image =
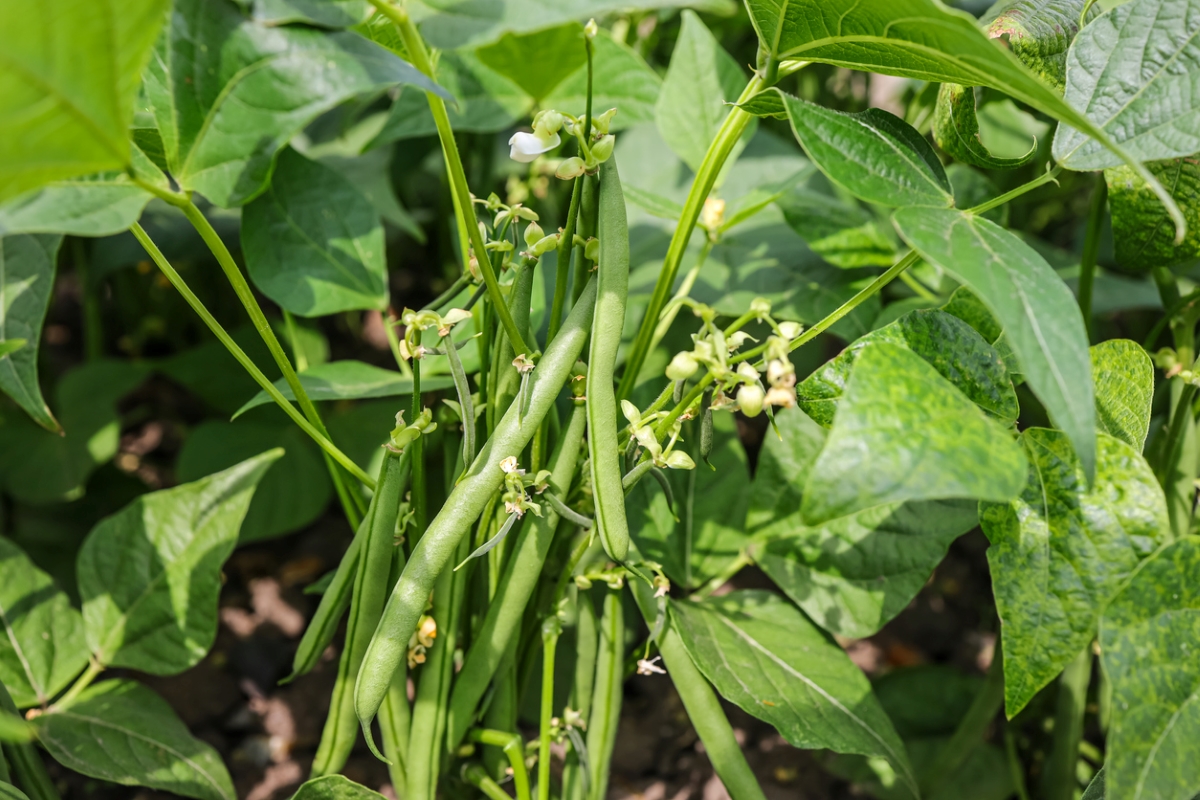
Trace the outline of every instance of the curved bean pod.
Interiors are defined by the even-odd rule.
[[[533,436],[569,378],[589,333],[596,294],[595,281],[590,283],[530,378],[530,404],[523,418],[516,407],[510,407],[466,475],[458,483],[417,544],[392,593],[363,661],[356,684],[355,708],[366,732],[380,707],[398,663],[405,659],[408,640],[416,626],[438,576],[448,565],[463,536],[504,481],[499,462],[508,456],[518,456]]]
[[[615,158],[611,158],[600,166],[599,215],[598,227],[600,246],[598,285],[588,363],[587,387],[588,444],[598,533],[607,555],[618,562],[625,558],[629,545],[628,523],[626,517],[618,437],[618,417],[614,377],[617,350],[620,343],[627,303],[630,255],[625,205]]]

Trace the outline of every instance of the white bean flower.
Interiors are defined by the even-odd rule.
[[[510,157],[514,160],[521,163],[530,163],[542,154],[560,145],[562,140],[558,133],[547,135],[537,133],[517,132],[509,139],[510,149]]]

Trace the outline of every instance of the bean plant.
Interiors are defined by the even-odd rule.
[[[762,721],[866,797],[1190,800],[1200,791],[1200,538],[1196,538],[1200,193],[1200,0],[1016,0],[951,8],[935,0],[396,0],[4,0],[0,11],[0,483],[5,495],[0,542],[0,797],[58,800],[68,773],[205,800],[236,797],[227,766],[144,680],[194,668],[214,646],[223,566],[237,546],[296,532],[330,510],[350,542],[337,566],[312,585],[313,609],[283,684],[320,669],[336,671],[323,733],[297,800],[379,797],[343,774],[352,751],[364,747],[385,764],[394,796],[598,800],[608,795],[625,685],[668,677],[716,775],[734,800],[766,796],[729,719],[731,708]],[[975,676],[936,663],[899,668],[870,680],[846,653],[909,607],[957,539],[979,527],[986,538],[995,639]],[[120,403],[147,380],[168,380],[206,409],[164,482],[141,476]],[[46,344],[62,295],[81,318],[83,363],[67,371]],[[374,319],[380,359],[329,358],[328,331],[364,330]],[[84,514],[86,535],[63,544],[36,521]]]

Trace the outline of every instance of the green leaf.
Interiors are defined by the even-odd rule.
[[[195,428],[188,435],[175,466],[175,478],[182,483],[191,482],[274,448],[281,448],[285,451],[276,469],[269,470],[260,481],[240,529],[238,541],[242,544],[277,537],[300,529],[315,521],[323,512],[331,499],[332,487],[321,454],[309,437],[288,421],[276,424],[242,421],[235,423],[209,419]]]
[[[1080,17],[1084,9],[1085,0],[1016,0],[1005,7],[986,27],[988,38],[1003,40],[1022,63],[1046,83],[1061,93],[1066,85],[1068,51],[1079,30]],[[1096,16],[1099,9],[1094,7],[1089,13],[1089,21]]]
[[[1200,664],[1195,657],[1195,645],[1200,638],[1200,539],[1191,536],[1168,546],[1139,569],[1106,609],[1100,624],[1101,655],[1105,673],[1113,689],[1105,768],[1106,790],[1109,797],[1136,800],[1188,800],[1200,784],[1200,765],[1195,756],[1195,744],[1200,735],[1200,717],[1194,700],[1200,688]]]
[[[218,206],[229,207],[243,204],[266,188],[276,151],[320,114],[358,94],[382,90],[398,84],[409,84],[449,96],[413,67],[385,49],[348,30],[330,33],[304,27],[272,26],[244,18],[233,4],[206,0],[176,0],[171,29],[160,39],[145,78],[145,89],[162,137],[172,176],[184,190],[197,190]]]
[[[1000,355],[969,325],[951,314],[937,310],[912,311],[895,322],[874,331],[859,339],[835,358],[816,371],[797,386],[798,405],[815,421],[826,428],[833,424],[838,404],[860,354],[871,345],[884,342],[906,348],[922,358],[987,413],[1005,423],[1015,423],[1019,409],[1016,395]]]
[[[944,557],[951,543],[977,523],[975,504],[967,501],[929,501],[879,506],[814,527],[805,527],[796,513],[756,532],[752,555],[754,563],[817,624],[834,634],[855,638],[870,637],[908,606]]]
[[[0,202],[56,180],[125,167],[130,163],[130,129],[141,74],[170,7],[168,0],[69,0],[52,5],[32,6],[6,3],[0,9],[0,103],[0,116],[6,120],[4,137],[0,137]]]
[[[1106,770],[1104,766],[1101,767],[1083,793],[1081,800],[1105,800],[1106,792]]]
[[[469,47],[480,47],[496,40],[506,33],[525,33],[546,28],[570,21],[585,22],[592,17],[599,18],[609,12],[626,12],[685,7],[726,16],[734,14],[737,6],[730,0],[558,0],[548,3],[543,0],[440,0],[427,6],[437,11],[419,18],[421,32],[431,46],[445,50]]]
[[[142,383],[148,372],[140,364],[102,360],[83,364],[64,375],[55,388],[56,408],[63,427],[63,433],[48,432],[23,417],[9,416],[0,425],[0,472],[5,490],[23,502],[38,504],[75,499],[83,493],[85,483],[96,467],[111,460],[118,450],[120,423],[115,404],[119,399]]]
[[[370,8],[366,0],[253,0],[253,16],[258,21],[275,25],[291,23],[303,23],[332,28],[343,28],[352,26],[362,21],[366,16]]]
[[[769,432],[765,435],[752,482],[746,520],[746,531],[753,534],[777,521],[784,521],[796,516],[802,499],[802,491],[811,469],[825,444],[827,432],[798,408],[777,410],[774,423],[779,435]]]
[[[91,777],[128,786],[145,786],[200,800],[235,800],[236,796],[230,777],[217,752],[209,745],[193,737],[168,704],[150,689],[130,680],[109,680],[88,688],[66,708],[42,715],[36,719],[39,741],[55,759],[68,768]]]
[[[1098,430],[1123,441],[1139,452],[1143,451],[1148,433],[1154,390],[1154,366],[1145,350],[1135,342],[1120,339],[1103,342],[1090,348],[1095,395]]]
[[[916,500],[971,498],[1003,501],[1019,495],[1027,467],[1019,447],[1004,428],[989,417],[923,359],[906,348],[883,342],[865,348],[859,355],[825,446],[808,477],[800,510],[810,526],[885,504]]]
[[[1140,454],[1125,443],[1101,433],[1099,438],[1097,472],[1091,488],[1066,437],[1059,431],[1032,428],[1021,436],[1030,464],[1028,481],[1019,499],[1003,504],[981,504],[981,524],[993,546],[987,551],[997,609],[1002,622],[1006,712],[1010,719],[1091,642],[1104,607],[1138,565],[1170,536],[1165,499],[1152,470]]]
[[[1148,184],[1128,167],[1123,166],[1105,170],[1116,263],[1123,270],[1143,274],[1157,267],[1169,267],[1190,261],[1200,256],[1200,157],[1193,155],[1187,157],[1147,163],[1146,167],[1175,199],[1183,211],[1188,225],[1187,235],[1182,243],[1177,245],[1174,240],[1174,225]]]
[[[759,92],[738,106],[748,113],[760,117],[769,117],[777,119],[787,119],[788,115],[782,93],[775,91],[765,90]]]
[[[729,111],[729,104],[738,98],[745,85],[746,79],[740,66],[724,49],[696,14],[686,9],[682,14],[682,25],[658,99],[656,117],[659,130],[664,140],[694,172],[700,168],[708,148]],[[752,133],[749,128],[744,136],[747,140]]]
[[[6,539],[0,537],[0,627],[0,682],[6,687],[19,708],[47,704],[87,665],[87,654],[82,617],[48,575],[36,567],[21,549]]]
[[[35,728],[19,716],[8,713],[4,710],[0,710],[0,743],[18,744],[33,741],[35,734]],[[2,791],[5,787],[4,778],[0,775],[0,797],[4,796]]]
[[[1151,161],[1192,155],[1200,150],[1200,87],[1193,76],[1200,70],[1200,18],[1193,0],[1134,0],[1090,22],[1076,38],[1068,54],[1065,102],[1083,111],[1094,125],[1104,130],[1137,161]],[[1053,157],[1072,170],[1092,170],[1118,166],[1121,160],[1079,131],[1072,121],[1064,118],[1054,140]]]
[[[660,94],[662,80],[638,53],[624,44],[616,42],[606,33],[602,33],[593,40],[594,58],[593,112],[598,114],[610,108],[618,108],[618,113],[612,121],[611,130],[616,131],[637,123],[655,121],[655,110]],[[581,116],[586,111],[587,81],[587,69],[583,67],[566,77],[542,103],[543,107],[559,109]]]
[[[497,41],[476,51],[476,55],[481,62],[512,81],[535,100],[544,99],[568,75],[586,65],[586,51],[582,27],[577,21],[525,34],[507,33]]]
[[[493,132],[509,128],[528,113],[533,100],[512,81],[488,67],[472,53],[443,53],[438,62],[436,76],[438,81],[454,98],[455,102],[447,105],[448,116],[454,131],[471,132]],[[367,148],[375,148],[392,141],[436,134],[436,127],[424,92],[414,87],[403,88],[391,107],[384,125]],[[389,20],[383,20],[390,29],[393,25]]]
[[[0,782],[0,798],[7,800],[29,800],[28,796],[14,786],[6,783]]]
[[[352,781],[340,775],[329,775],[310,780],[303,784],[292,797],[291,800],[381,800],[382,796],[376,792]]]
[[[967,285],[993,314],[1020,363],[1023,376],[1046,409],[1053,424],[1068,434],[1089,476],[1095,473],[1095,414],[1087,338],[1081,315],[1072,293],[1040,255],[1012,233],[987,220],[955,210],[908,208],[896,211],[893,218],[902,237],[927,260]]]
[[[7,356],[23,348],[28,344],[27,340],[18,338],[16,339],[8,339],[0,341],[0,358]]]
[[[994,156],[981,141],[976,105],[976,94],[973,89],[956,84],[943,83],[939,91],[933,128],[933,135],[939,146],[949,155],[958,161],[988,169],[1015,169],[1032,161],[1038,152],[1036,140],[1024,155],[1016,158],[1005,158]]]
[[[336,172],[289,149],[282,150],[267,190],[242,209],[242,244],[248,271],[257,288],[287,311],[306,317],[323,316],[349,310],[372,309],[381,310],[387,307],[388,296],[383,227],[373,205]]]
[[[958,287],[941,309],[964,321],[978,332],[996,349],[1004,361],[1008,372],[1015,385],[1024,382],[1020,372],[1020,365],[1005,336],[1002,328],[988,309],[971,290],[965,287]]]
[[[313,401],[364,399],[408,395],[412,393],[412,380],[401,376],[398,372],[383,369],[360,361],[342,360],[312,367],[299,375],[300,383]],[[453,387],[453,379],[447,376],[431,376],[422,380],[422,391],[429,391]],[[261,391],[234,413],[234,419],[254,407],[273,402],[265,391]],[[275,382],[275,387],[289,400],[295,399],[285,380],[281,378]]]
[[[776,201],[787,222],[814,252],[831,264],[845,268],[889,265],[895,261],[896,251],[894,242],[874,215],[855,204],[827,194],[815,192],[811,182],[790,189]]]
[[[709,457],[715,472],[700,459],[698,450],[689,446],[699,442],[699,423],[692,423],[684,430],[682,450],[691,454],[697,466],[690,470],[663,470],[674,494],[674,514],[660,485],[654,480],[642,480],[631,492],[627,501],[630,531],[640,552],[648,559],[661,563],[672,582],[686,588],[698,587],[724,570],[748,544],[744,533],[750,476],[746,454],[737,436],[732,416],[718,415],[714,420],[713,448]]]
[[[933,149],[919,133],[901,119],[881,109],[873,108],[858,114],[847,114],[831,110],[781,92],[794,134],[818,168],[832,180],[863,200],[890,206],[952,206],[954,201],[946,175]]]
[[[195,482],[144,495],[96,526],[85,541],[78,556],[78,578],[88,643],[98,661],[107,666],[124,666],[159,675],[174,674],[197,664],[211,645],[216,633],[220,567],[232,551],[255,488],[264,473],[283,453],[277,448]]]
[[[891,723],[871,691],[868,681],[841,649],[785,600],[769,592],[745,590],[698,602],[670,602],[670,608],[680,634],[696,665],[724,697],[755,717],[771,723],[794,747],[877,756],[887,760],[913,797],[919,796],[904,748]]]
[[[984,685],[984,679],[978,675],[966,673],[948,664],[921,664],[895,669],[885,673],[872,683],[875,693],[900,735],[905,738],[931,737],[952,734],[968,711],[974,699]]]
[[[56,258],[63,238],[57,235],[14,235],[0,237],[0,330],[0,341],[19,339],[27,343],[25,347],[0,356],[0,389],[17,403],[38,424],[50,431],[60,432],[61,428],[43,398],[38,379],[38,353],[41,334],[55,277]]]

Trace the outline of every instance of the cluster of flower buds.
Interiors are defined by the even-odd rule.
[[[511,266],[511,258],[516,248],[515,243],[517,226],[523,221],[527,223],[522,235],[526,249],[518,254],[527,259],[536,259],[556,248],[559,241],[559,233],[547,235],[539,224],[539,214],[519,203],[508,205],[503,203],[494,192],[482,204],[494,215],[491,235],[483,222],[479,224],[489,252],[499,252],[503,257],[498,269],[502,272]],[[470,262],[473,276],[477,270],[477,262],[473,257]],[[512,242],[507,239],[510,227],[514,233]]]
[[[408,668],[411,669],[425,662],[427,650],[432,647],[438,631],[436,622],[432,616],[422,614],[417,629],[412,635],[408,644],[407,657]]]
[[[640,448],[645,450],[655,467],[688,470],[695,468],[694,460],[686,453],[676,449],[683,422],[677,418],[672,425],[666,447],[659,443],[654,427],[655,422],[666,416],[666,412],[660,411],[644,416],[629,400],[621,400],[622,412],[630,424],[631,440]]]
[[[502,460],[499,465],[504,475],[504,492],[501,497],[505,504],[506,513],[522,517],[526,511],[531,511],[538,517],[542,516],[540,506],[530,500],[526,490],[531,488],[535,494],[541,494],[549,487],[550,471],[542,470],[532,477],[526,475],[526,470],[519,468],[515,455]]]
[[[617,108],[611,108],[598,116],[592,117],[590,135],[587,130],[586,119],[564,115],[563,129],[577,139],[580,155],[567,158],[560,163],[555,174],[559,179],[570,180],[585,174],[595,174],[600,164],[607,161],[611,157],[615,147],[615,136],[610,133],[611,122],[617,113]]]
[[[619,590],[623,588],[626,582],[627,573],[626,568],[609,563],[604,569],[587,572],[574,577],[575,586],[581,590],[588,590],[597,582],[601,582],[607,585],[610,589]]]
[[[399,345],[400,355],[406,360],[420,360],[433,351],[421,345],[421,336],[424,331],[434,328],[443,339],[449,336],[453,327],[459,323],[471,318],[471,312],[457,308],[451,309],[442,315],[433,310],[415,311],[405,308],[398,323],[405,327],[404,336]]]
[[[1164,376],[1168,379],[1179,376],[1185,383],[1196,386],[1200,386],[1200,372],[1190,368],[1180,360],[1176,351],[1170,348],[1162,348],[1152,356],[1153,361],[1157,367],[1164,370]]]
[[[437,424],[432,421],[432,413],[429,408],[425,408],[413,423],[405,425],[403,409],[396,413],[396,426],[390,433],[389,441],[383,447],[393,452],[399,454],[409,445],[423,435],[431,433],[437,428]]]

